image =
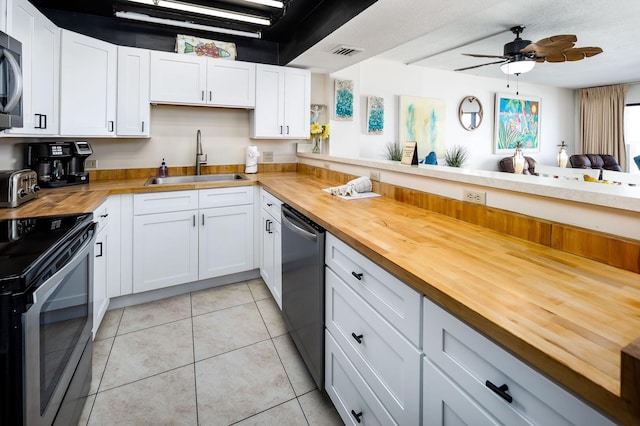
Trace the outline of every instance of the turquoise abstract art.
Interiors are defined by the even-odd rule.
[[[443,157],[445,153],[445,100],[420,97],[404,96],[400,96],[399,109],[399,137],[401,142],[413,141],[417,142],[418,152],[418,157],[423,157],[432,151],[436,153],[437,157]]]
[[[384,126],[384,98],[375,96],[369,96],[367,99],[367,133],[370,134],[379,135],[383,134]]]
[[[349,121],[353,120],[354,98],[353,87],[354,89],[354,84],[352,80],[335,80],[335,120]]]

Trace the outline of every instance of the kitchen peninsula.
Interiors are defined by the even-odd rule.
[[[230,185],[259,185],[319,223],[331,233],[429,299],[435,302],[547,376],[622,423],[631,424],[638,420],[638,400],[633,397],[638,373],[621,365],[621,352],[639,337],[640,319],[637,313],[637,302],[640,298],[640,282],[638,274],[488,229],[386,197],[349,201],[330,196],[320,189],[343,182],[349,177],[341,173],[299,164],[297,168],[308,172],[260,173],[241,183],[235,182]],[[91,185],[59,190],[43,190],[40,198],[17,209],[2,211],[3,218],[40,215],[50,212],[92,211],[109,195],[222,187],[230,183],[190,184],[144,187],[145,177],[119,180],[92,180]],[[638,357],[632,353],[625,360],[637,363]]]

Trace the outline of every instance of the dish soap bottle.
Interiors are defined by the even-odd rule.
[[[160,166],[158,169],[158,176],[161,177],[168,177],[168,168],[166,165],[164,158],[163,158]]]

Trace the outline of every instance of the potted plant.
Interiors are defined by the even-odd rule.
[[[460,167],[464,164],[467,159],[468,155],[466,148],[464,146],[456,145],[447,150],[445,154],[444,159],[446,166],[453,167]]]
[[[398,142],[388,142],[386,146],[386,148],[385,155],[386,159],[394,161],[400,161],[402,158],[402,148],[400,143]]]

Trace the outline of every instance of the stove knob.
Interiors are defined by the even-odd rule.
[[[18,192],[18,197],[21,198],[25,197],[27,194],[27,193],[22,187]]]

